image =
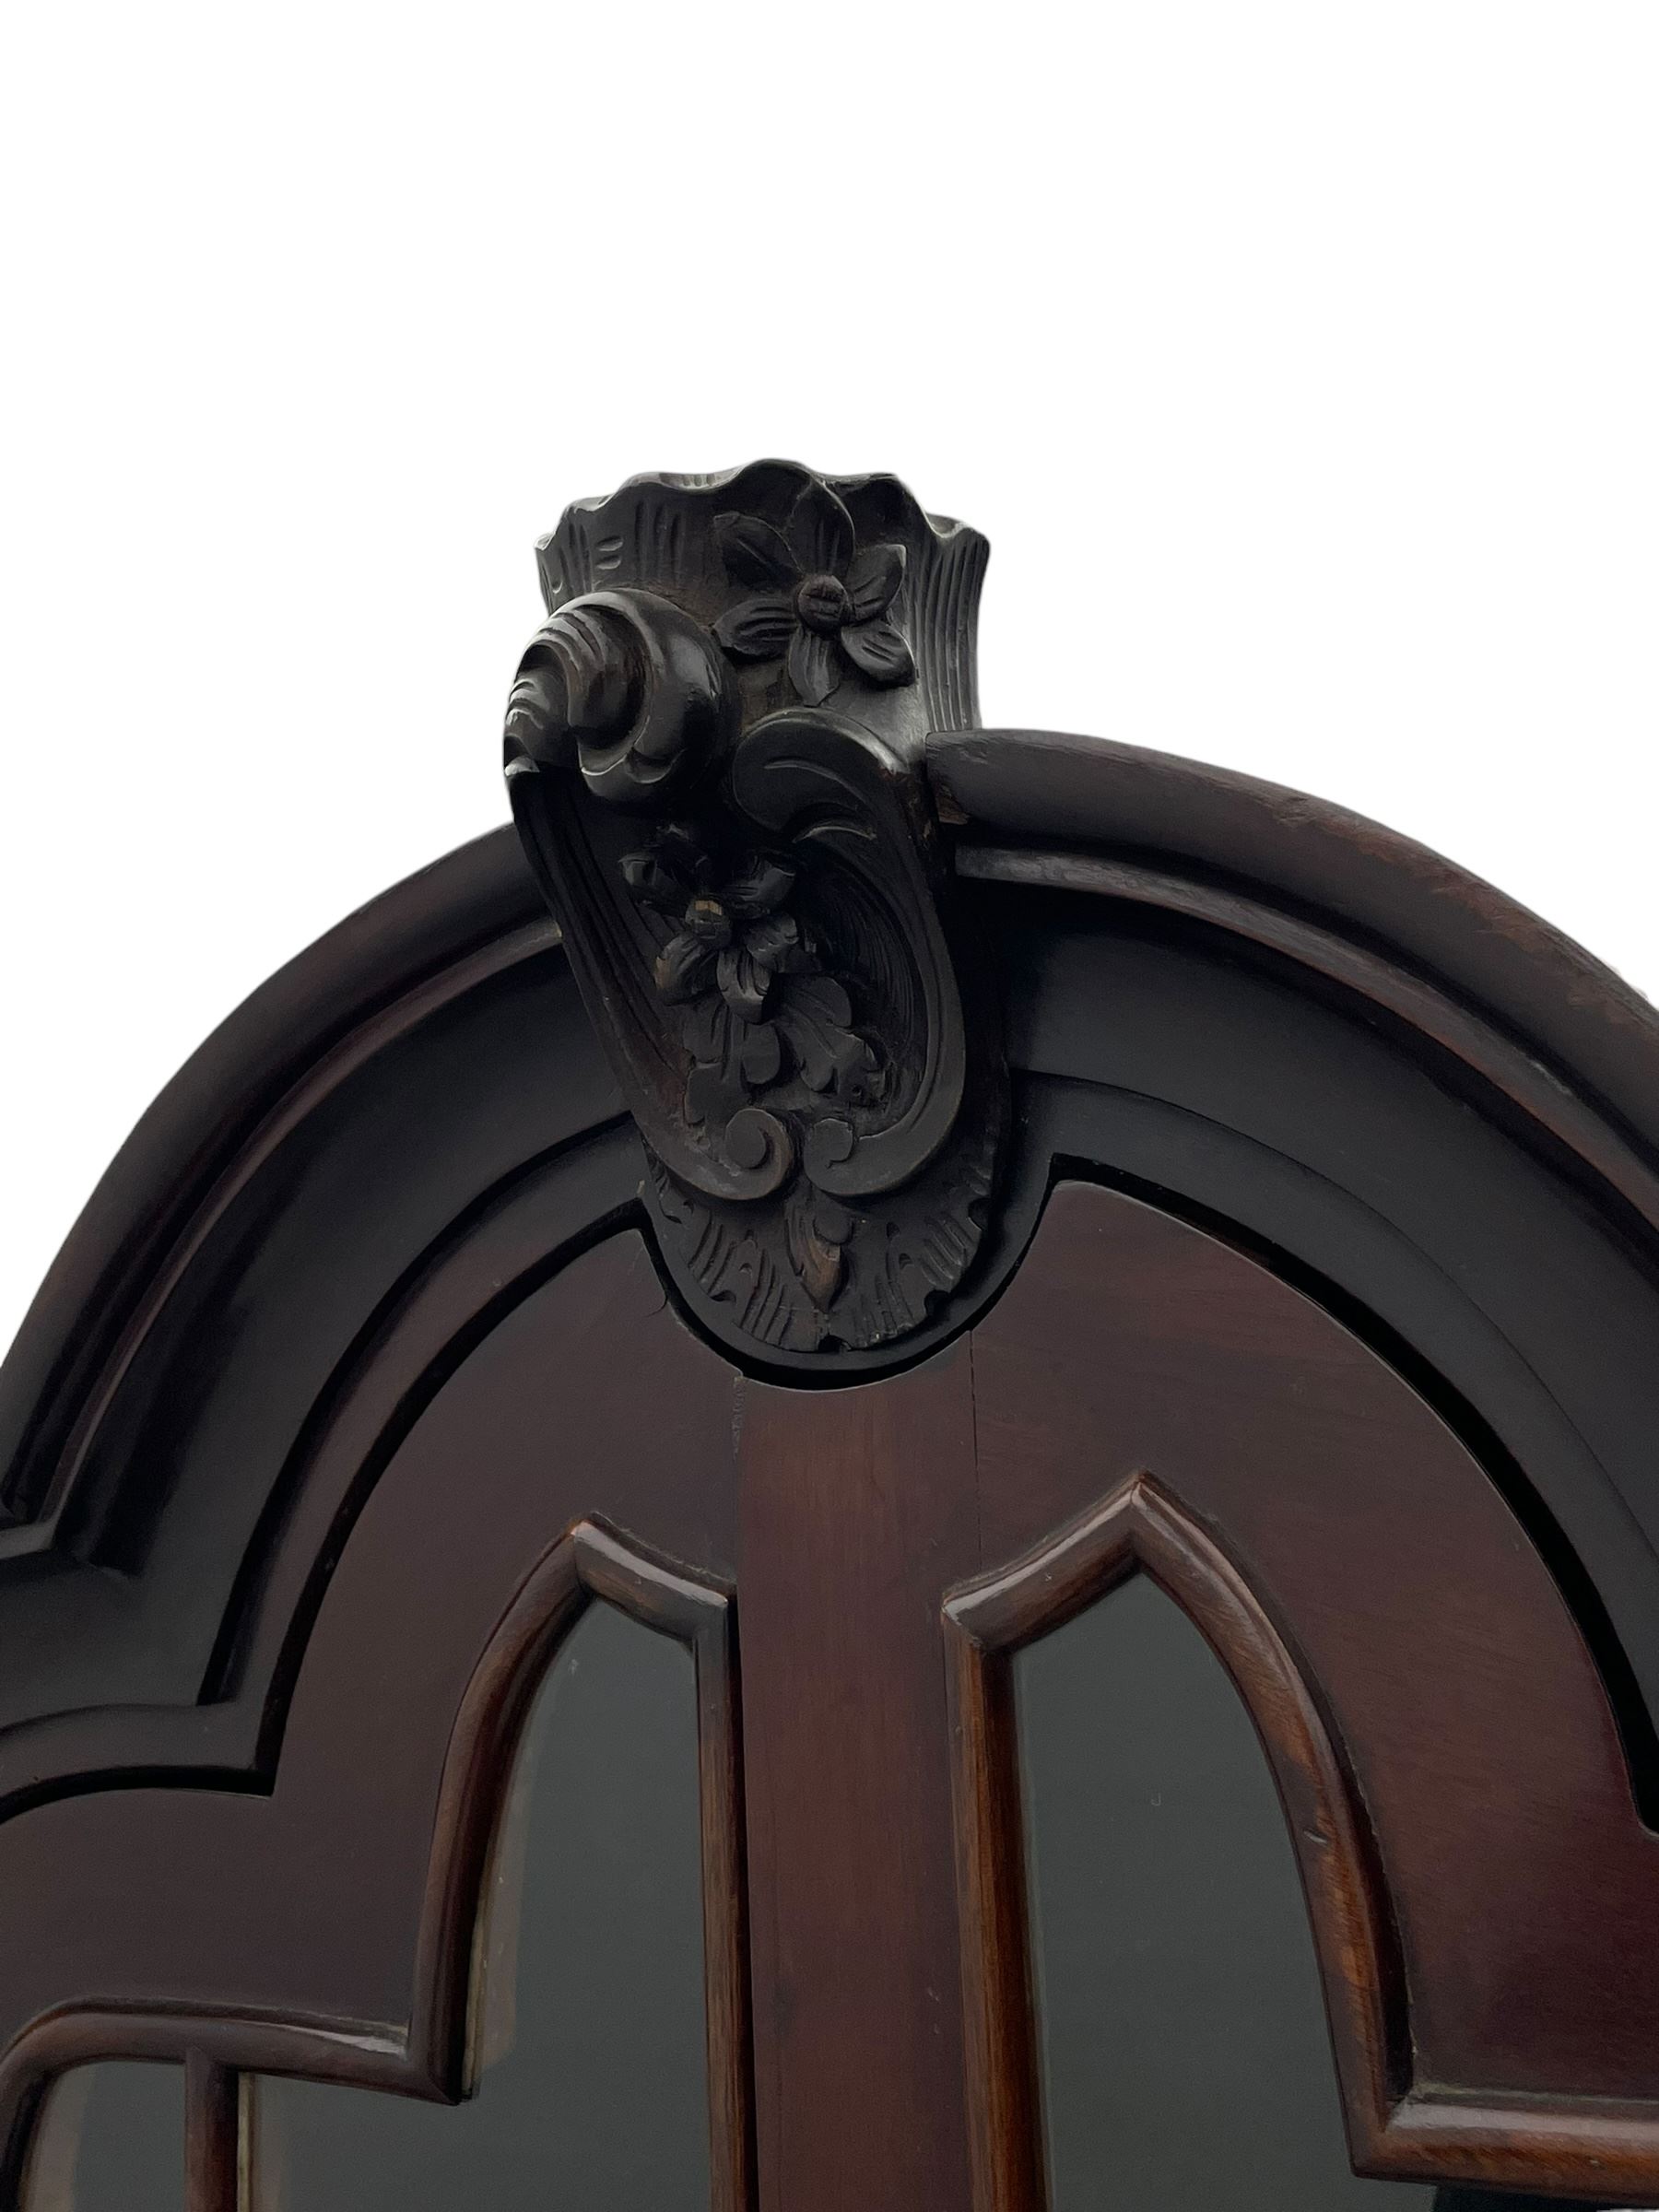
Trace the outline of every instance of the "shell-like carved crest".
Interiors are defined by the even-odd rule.
[[[893,1345],[915,1331],[966,1275],[980,1243],[1006,1118],[999,1065],[981,1009],[965,1007],[950,881],[920,767],[925,731],[973,720],[973,618],[986,547],[976,533],[927,516],[892,477],[827,480],[787,464],[762,463],[724,478],[638,478],[609,500],[573,507],[540,552],[548,617],[522,660],[506,716],[507,771],[522,837],[564,934],[573,971],[648,1148],[647,1202],[668,1265],[687,1299],[726,1338],[789,1357]]]

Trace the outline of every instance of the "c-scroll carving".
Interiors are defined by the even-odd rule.
[[[630,525],[598,537],[601,572],[628,579],[561,597],[595,547],[592,510],[573,509],[543,557],[553,610],[522,661],[508,709],[507,771],[520,833],[564,934],[573,971],[649,1150],[647,1199],[681,1290],[724,1333],[790,1355],[879,1347],[911,1335],[961,1279],[979,1247],[1005,1115],[994,1047],[977,1006],[964,1006],[949,885],[919,762],[929,710],[940,693],[960,700],[982,540],[926,517],[890,478],[833,484],[772,463],[717,483],[645,482],[616,496]]]

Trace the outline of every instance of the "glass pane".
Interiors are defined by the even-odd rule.
[[[650,2206],[653,2212],[707,2212],[710,2195],[696,1692],[693,1657],[685,1646],[598,1604],[585,1612],[551,1668],[528,1719],[490,1877],[477,2041],[481,2066],[477,2094],[458,2108],[428,2105],[390,2095],[262,2077],[254,2100],[255,2212],[549,2212],[548,2206]]]
[[[29,2212],[182,2212],[184,2174],[184,2079],[182,2066],[149,2063],[105,2063],[77,2067],[61,2077],[47,2095],[31,2147],[21,2201]]]
[[[1349,2168],[1312,1939],[1286,1825],[1265,1755],[1230,1679],[1190,1620],[1149,1579],[1137,1574],[1070,1623],[1017,1654],[1014,1665],[1052,2212],[1364,2212],[1430,2211],[1431,2188],[1358,2180]]]
[[[1434,2212],[1562,2212],[1571,2202],[1571,2212],[1607,2212],[1607,2208],[1556,2197],[1492,2192],[1457,2187],[1444,2187],[1438,2191],[1434,2199]]]

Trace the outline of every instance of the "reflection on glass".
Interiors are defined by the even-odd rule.
[[[1137,1574],[1073,1621],[1015,1655],[1015,1669],[1051,2212],[1364,2212],[1430,2211],[1430,2187],[1358,2180],[1349,2166],[1312,1940],[1287,1828],[1265,1755],[1232,1683],[1194,1625],[1148,1578]]]
[[[28,2212],[182,2212],[184,2180],[184,2078],[181,2065],[113,2062],[78,2066],[60,2077],[48,2094],[32,2141],[21,2200]]]
[[[459,2108],[429,2105],[386,2094],[262,2077],[253,2100],[254,2212],[548,2212],[548,2207],[650,2206],[653,2212],[707,2212],[710,2194],[696,1695],[693,1657],[684,1645],[596,1604],[567,1640],[529,1714],[492,1867],[485,1922],[477,2093]]]

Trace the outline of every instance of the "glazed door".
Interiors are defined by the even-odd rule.
[[[767,461],[723,476],[647,476],[571,509],[538,550],[546,610],[512,685],[503,744],[516,828],[465,848],[354,917],[268,983],[169,1086],[97,1192],[0,1373],[0,2193],[32,2212],[1311,2212],[1534,2194],[1612,2207],[1659,2205],[1659,1018],[1582,952],[1448,864],[1317,800],[1115,742],[977,724],[972,633],[986,544],[882,475],[838,477]]]
[[[1650,2154],[1644,2124],[1597,2092],[1639,2095],[1659,1993],[1621,1960],[1651,1930],[1657,1842],[1634,1814],[1619,1734],[1574,1615],[1525,1523],[1442,1417],[1346,1325],[1228,1243],[1132,1197],[1076,1182],[1054,1190],[1026,1262],[987,1317],[910,1371],[851,1387],[791,1388],[744,1378],[676,1318],[637,1233],[606,1239],[522,1300],[445,1377],[370,1487],[352,1447],[399,1389],[400,1345],[381,1347],[277,1545],[251,1640],[272,1641],[269,1791],[124,1786],[60,1798],[0,1826],[0,1897],[33,1900],[7,1933],[14,2042],[6,2084],[28,2212],[188,2203],[193,2212],[485,2211],[569,2202],[715,2212],[1078,2212],[1096,2206],[1428,2205],[1437,2185],[1561,2186],[1626,2204]]]

